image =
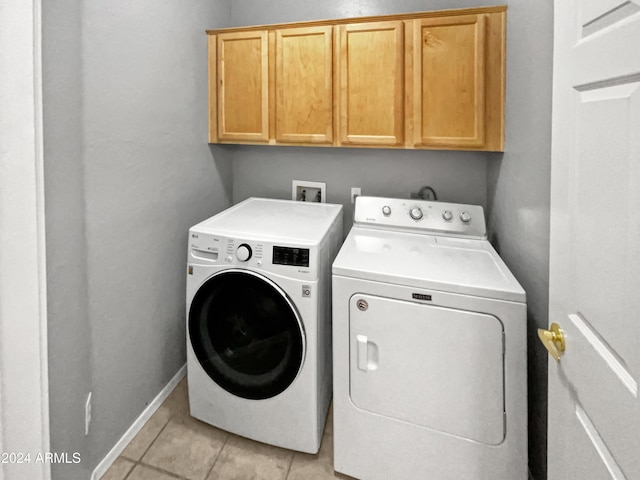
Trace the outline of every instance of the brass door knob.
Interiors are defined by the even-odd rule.
[[[557,323],[551,323],[550,330],[542,329],[538,329],[538,335],[541,342],[555,360],[558,361],[563,354],[566,347],[565,338],[562,330]]]

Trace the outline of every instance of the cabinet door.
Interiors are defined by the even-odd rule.
[[[266,31],[245,32],[218,34],[218,140],[233,140],[245,142],[259,141],[268,141],[269,134],[268,121],[269,116],[268,93],[268,39]]]
[[[482,147],[485,141],[485,17],[481,14],[415,20],[414,27],[414,141],[415,146]]]
[[[323,27],[284,29],[276,31],[276,103],[275,128],[276,140],[281,142],[320,143],[331,143],[333,139],[333,105],[332,74],[333,70],[332,39],[332,26]]]
[[[340,143],[345,144],[382,145],[398,145],[403,143],[404,95],[403,81],[404,75],[404,38],[402,21],[391,21],[346,25],[340,26],[340,59],[339,63],[340,101]]]
[[[218,140],[217,115],[217,39],[216,35],[208,34],[208,95],[209,107],[208,111],[209,117],[209,143],[216,143]]]

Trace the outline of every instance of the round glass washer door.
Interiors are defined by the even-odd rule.
[[[190,341],[199,362],[207,373],[218,385],[236,396],[256,400],[274,397],[288,388],[298,375],[304,360],[305,338],[303,326],[296,308],[283,290],[268,278],[247,270],[229,269],[212,276],[198,290],[191,304],[188,323]]]

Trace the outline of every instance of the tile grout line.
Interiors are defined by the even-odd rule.
[[[173,478],[180,480],[190,480],[185,477],[176,474],[153,465],[142,462],[137,463],[146,468],[148,468],[167,475]]]
[[[175,416],[175,414],[172,414],[164,425],[150,443],[149,445],[144,451],[138,460],[133,460],[137,463],[141,463],[143,458],[148,452],[151,448],[155,442],[166,428],[171,421]],[[122,457],[125,458],[129,458],[127,457]],[[134,459],[130,459],[128,460],[132,460]]]
[[[294,462],[296,453],[294,451],[291,456],[291,460],[286,474],[284,478],[287,480],[289,477],[293,463]]]
[[[145,467],[152,467],[159,470],[166,471],[153,466],[142,462],[143,458],[153,445],[160,435],[168,425],[175,415],[176,414],[172,414],[169,418],[166,423],[150,443],[138,460],[131,459],[127,457],[120,455],[120,457],[135,462],[133,467],[122,480],[127,480],[138,465],[141,465]],[[176,477],[182,480],[187,480],[180,477]],[[172,475],[174,475],[170,472],[166,472]]]
[[[203,480],[207,480],[211,474],[223,450],[227,444],[231,434],[227,432],[227,434],[225,440],[216,457],[212,465]]]
[[[122,480],[127,480],[130,476],[134,469],[138,466],[138,462],[137,461],[133,461],[134,465],[133,466],[129,471],[123,478]],[[127,458],[125,457],[120,457],[123,458]],[[128,459],[126,460],[130,460],[130,461],[132,460]]]
[[[160,430],[150,443],[148,447],[144,451],[138,460],[131,459],[121,454],[120,457],[135,462],[133,467],[122,480],[127,480],[138,465],[147,466],[151,466],[142,462],[143,457],[144,457],[167,426],[170,422],[176,415],[175,413],[172,413],[165,424]],[[163,402],[159,408],[165,403]],[[145,424],[150,421],[150,418]],[[173,393],[174,389],[171,393]]]

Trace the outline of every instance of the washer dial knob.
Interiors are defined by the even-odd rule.
[[[252,251],[251,247],[247,244],[240,244],[236,250],[236,256],[238,260],[244,262],[244,261],[248,261],[251,257],[252,255]]]
[[[423,218],[423,213],[420,207],[412,207],[409,212],[411,218],[415,220],[419,220]]]
[[[451,211],[447,210],[445,210],[444,212],[443,210],[442,216],[445,221],[449,221],[452,220],[453,216],[453,214]]]
[[[390,206],[383,206],[382,208],[382,212],[385,216],[389,216],[391,214],[391,210]]]
[[[464,223],[469,223],[471,219],[471,215],[469,213],[465,212],[461,212],[460,215],[460,220]]]

